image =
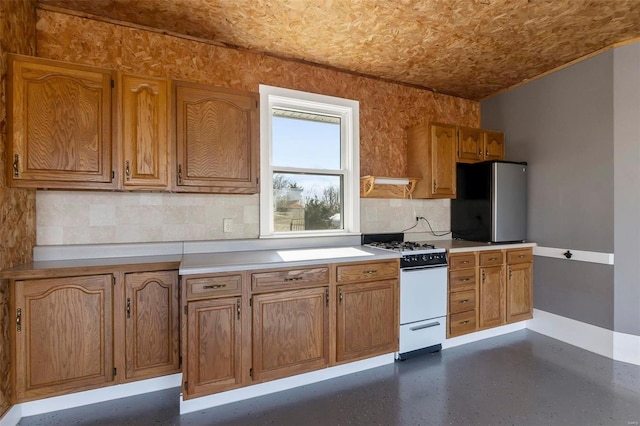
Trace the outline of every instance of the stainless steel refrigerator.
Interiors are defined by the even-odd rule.
[[[475,241],[492,242],[510,242],[526,240],[527,218],[527,164],[523,163],[500,161],[491,161],[471,164],[457,163],[457,188],[456,199],[451,200],[451,226],[453,238]]]

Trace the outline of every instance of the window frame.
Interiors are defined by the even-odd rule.
[[[360,234],[359,165],[359,101],[270,86],[261,84],[259,87],[260,103],[260,238],[278,238],[338,235],[337,236]],[[343,175],[343,208],[342,229],[276,232],[274,226],[273,203],[274,199],[273,188],[272,141],[272,112],[273,107],[341,117],[341,172],[336,173],[335,169],[327,169],[326,175]],[[277,171],[287,172],[289,169],[293,172],[305,171],[305,169],[277,167]],[[318,169],[308,169],[309,173],[318,171]]]

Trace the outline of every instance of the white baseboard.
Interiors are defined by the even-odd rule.
[[[102,402],[181,386],[182,376],[180,373],[166,376],[106,387],[28,402],[17,404],[0,420],[0,426],[15,426],[22,417],[30,416]],[[11,413],[10,419],[7,415]]]
[[[211,408],[229,403],[256,397],[326,380],[380,366],[395,362],[393,353],[367,359],[298,375],[215,394],[187,400],[180,399],[180,414],[183,414],[205,409]]]
[[[442,344],[442,349],[446,349],[465,344],[509,333],[516,331],[522,330],[526,328],[526,321],[522,321],[515,323],[506,325],[472,333],[447,339]]]
[[[633,364],[640,365],[640,336],[617,332],[540,310],[534,309],[533,319],[527,321],[527,328],[550,337],[615,360]]]
[[[0,419],[0,426],[16,426],[22,417],[22,412],[21,407],[17,406],[12,406]]]

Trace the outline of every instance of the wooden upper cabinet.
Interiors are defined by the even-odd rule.
[[[178,274],[176,270],[166,271],[131,273],[125,274],[125,327],[126,367],[125,371],[126,379],[139,379],[180,372],[179,355],[179,303]]]
[[[259,116],[258,111],[259,97],[257,93],[181,82],[176,82],[176,157],[174,191],[186,192],[247,193],[258,193]]]
[[[31,57],[9,55],[9,118],[8,181],[11,186],[37,188],[116,189],[117,182],[112,177],[112,82],[114,78],[112,71],[98,68],[71,64]]]
[[[114,380],[113,339],[113,274],[15,281],[14,317],[12,334],[15,338],[15,397],[17,403],[40,398],[99,387]]]
[[[456,190],[456,163],[457,141],[457,127],[453,125],[430,123],[418,125],[408,129],[408,142],[407,146],[408,158],[408,172],[409,176],[421,177],[421,180],[416,183],[416,187],[413,193],[413,198],[455,198]]]
[[[484,131],[484,139],[483,143],[484,147],[483,160],[487,161],[492,160],[504,160],[504,133],[500,132],[492,131]]]
[[[122,75],[120,89],[121,96],[122,150],[120,170],[124,189],[170,189],[168,175],[168,161],[169,157],[168,146],[168,122],[170,113],[169,96],[169,81],[164,79],[126,75]]]
[[[477,162],[483,160],[484,134],[482,130],[473,128],[463,127],[458,127],[458,134],[457,157],[457,162]]]

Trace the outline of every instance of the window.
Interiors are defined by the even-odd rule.
[[[359,232],[359,105],[356,101],[268,86],[260,85],[261,107],[261,163],[260,232],[262,237],[278,236],[341,235]]]

